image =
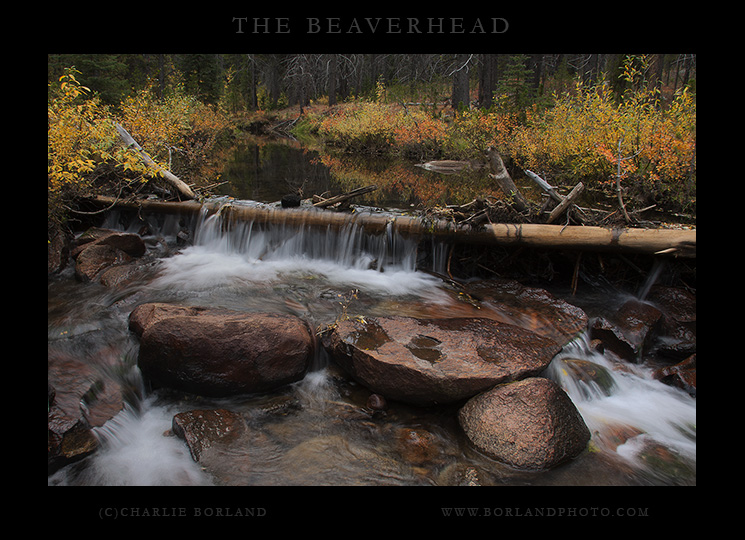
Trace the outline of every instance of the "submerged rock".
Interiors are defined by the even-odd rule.
[[[404,427],[397,430],[395,434],[395,446],[398,453],[405,461],[414,465],[424,465],[436,460],[441,452],[439,446],[437,437],[427,430],[423,428],[412,428]]]
[[[588,323],[588,317],[582,309],[554,296],[544,289],[525,286],[514,280],[495,278],[468,283],[464,287],[465,292],[475,300],[490,308],[491,315],[504,322],[525,328],[543,336],[548,337],[563,345],[585,330]]]
[[[156,303],[139,305],[130,316],[130,329],[140,337],[138,364],[144,376],[157,386],[164,386],[192,393],[216,397],[268,391],[302,379],[312,360],[314,349],[314,337],[303,319],[288,314],[248,313],[216,308],[190,307]]]
[[[186,442],[194,461],[200,461],[203,452],[212,447],[220,445],[228,446],[240,437],[246,429],[245,421],[241,415],[225,409],[212,409],[210,410],[195,410],[179,413],[174,416],[172,422],[172,429],[174,434]]]
[[[362,384],[387,398],[420,405],[442,404],[469,398],[497,384],[536,375],[546,368],[560,348],[554,341],[524,329],[490,319],[472,318],[432,319],[419,319],[403,317],[380,317],[363,320],[348,320],[339,322],[324,335],[323,343],[332,358]]]
[[[469,400],[459,411],[458,418],[461,426],[469,439],[477,449],[490,457],[520,469],[542,470],[551,468],[580,454],[586,447],[591,435],[580,414],[566,393],[556,384],[546,378],[529,378],[521,381],[498,386]]]

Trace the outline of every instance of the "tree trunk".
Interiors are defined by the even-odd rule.
[[[452,105],[455,110],[462,108],[469,109],[470,105],[469,84],[469,70],[468,66],[469,60],[469,55],[460,54],[456,56],[456,66],[453,75]]]
[[[496,180],[500,188],[507,196],[510,202],[518,212],[525,212],[529,207],[528,203],[520,193],[514,182],[508,172],[498,151],[493,146],[488,148],[486,153],[491,167],[492,172],[491,177]]]
[[[481,57],[481,63],[479,75],[479,107],[484,108],[488,108],[493,104],[494,96],[497,86],[498,79],[497,72],[497,61],[498,55],[492,54],[483,54]]]
[[[123,143],[137,153],[142,161],[150,168],[158,172],[167,183],[177,190],[182,197],[188,199],[194,199],[195,195],[189,186],[169,171],[156,163],[142,148],[126,130],[119,123],[114,124]]]
[[[445,220],[427,220],[410,216],[390,216],[379,214],[353,214],[313,210],[287,209],[223,205],[216,203],[143,201],[129,202],[116,200],[109,197],[98,197],[87,200],[98,208],[114,206],[134,209],[145,212],[194,215],[204,211],[210,214],[220,212],[228,220],[242,220],[273,224],[330,228],[341,229],[353,222],[371,234],[383,234],[390,228],[404,236],[469,244],[484,245],[522,246],[540,248],[642,253],[696,258],[696,230],[611,228],[584,226],[567,226],[540,224],[486,224],[481,228],[459,227]]]
[[[328,74],[328,106],[334,106],[337,102],[336,96],[337,88],[337,78],[338,56],[335,54],[331,54],[328,59],[329,63]]]

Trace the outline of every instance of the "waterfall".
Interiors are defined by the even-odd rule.
[[[200,289],[228,286],[275,283],[292,276],[306,282],[316,279],[338,286],[391,295],[435,295],[439,281],[428,273],[417,270],[425,257],[416,240],[403,237],[389,225],[383,234],[368,233],[351,219],[341,228],[262,223],[258,222],[232,222],[219,212],[208,216],[202,216],[197,225],[193,244],[162,263],[163,270],[156,285]],[[434,245],[432,261],[427,264],[433,270],[440,270],[435,265],[442,265],[442,249]]]

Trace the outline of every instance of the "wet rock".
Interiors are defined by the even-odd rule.
[[[610,396],[615,384],[612,374],[604,367],[588,360],[573,358],[565,358],[560,362],[564,369],[566,369],[571,379],[578,382],[579,388],[585,398],[590,399],[600,396]]]
[[[387,403],[384,397],[378,394],[372,393],[368,398],[366,405],[369,409],[376,411],[381,411],[387,409]]]
[[[64,353],[55,352],[48,355],[48,470],[50,474],[62,467],[94,452],[98,447],[98,442],[90,428],[100,426],[120,412],[124,406],[121,388],[113,380],[101,378],[88,363]]]
[[[132,257],[141,257],[146,251],[146,246],[143,239],[137,234],[118,231],[109,229],[95,228],[91,228],[81,235],[77,240],[77,246],[72,253],[72,257],[77,257],[82,251],[94,245],[107,245],[123,251]]]
[[[135,261],[127,264],[109,267],[104,269],[101,273],[99,278],[101,284],[107,287],[118,287],[126,285],[145,275],[149,266],[145,263]]]
[[[597,317],[590,324],[592,338],[602,340],[604,348],[611,351],[626,361],[639,362],[644,353],[650,350],[659,333],[662,317],[662,312],[651,304],[635,300],[629,300],[611,318]]]
[[[75,271],[78,278],[83,281],[91,281],[99,278],[106,269],[127,263],[145,254],[146,246],[142,238],[138,234],[127,233],[106,229],[92,228],[78,238],[77,247],[73,249],[71,255],[76,261]]]
[[[396,444],[396,449],[404,460],[413,465],[422,465],[430,463],[437,458],[440,453],[435,436],[427,430],[420,428],[407,428],[398,429],[395,436]]]
[[[61,227],[56,227],[48,232],[48,274],[54,274],[64,269],[67,265],[70,256],[72,241],[72,236],[66,230]]]
[[[665,383],[682,389],[694,396],[696,395],[696,353],[685,360],[673,366],[668,366],[657,369],[653,374],[655,378],[660,380]]]
[[[459,462],[454,462],[444,467],[437,477],[437,484],[443,486],[479,486],[483,485],[482,476],[477,468],[471,465],[466,465]]]
[[[302,379],[312,360],[314,348],[314,336],[304,321],[290,314],[250,313],[214,308],[188,307],[157,303],[138,306],[130,316],[130,329],[140,337],[138,364],[144,376],[156,386],[164,386],[196,394],[219,397],[239,394],[269,391]]]
[[[76,275],[80,280],[85,282],[94,280],[106,269],[112,266],[123,264],[129,262],[132,258],[123,251],[111,246],[105,245],[91,245],[82,251],[78,256],[76,260],[75,271]]]
[[[563,345],[585,330],[588,323],[588,317],[582,309],[556,297],[543,289],[524,286],[515,280],[494,278],[470,283],[465,286],[465,292],[477,301],[487,305],[502,322],[525,328],[543,336],[551,338]]]
[[[200,461],[203,453],[209,448],[220,445],[228,446],[244,434],[246,427],[244,419],[241,415],[225,409],[213,409],[211,410],[195,410],[179,413],[174,416],[172,422],[172,430],[175,435],[186,442],[194,461]]]
[[[552,381],[542,378],[529,378],[521,381],[498,386],[469,400],[459,411],[458,420],[469,439],[478,450],[491,457],[520,469],[542,470],[551,468],[580,454],[586,447],[590,439],[590,433],[579,412],[564,391]]]
[[[680,288],[658,286],[653,288],[648,297],[648,301],[660,309],[663,315],[660,332],[660,337],[655,346],[655,351],[661,355],[680,360],[688,357],[696,352],[696,298],[695,294]]]
[[[403,317],[372,317],[365,320],[348,320],[340,322],[324,335],[323,342],[331,357],[358,381],[372,391],[391,399],[421,405],[449,403],[468,398],[497,384],[536,375],[546,368],[560,348],[554,341],[521,328],[490,319],[472,318],[437,319],[419,319]]]
[[[276,475],[278,483],[282,485],[337,486],[408,485],[431,485],[431,481],[412,476],[410,465],[392,457],[387,452],[381,453],[367,445],[338,434],[324,434],[303,441],[286,452],[280,457]]]
[[[286,194],[281,199],[281,208],[290,208],[299,207],[301,203],[301,199],[300,195],[296,194]]]

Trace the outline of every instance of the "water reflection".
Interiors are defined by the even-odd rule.
[[[458,174],[444,175],[417,167],[416,162],[402,158],[374,156],[353,156],[322,147],[310,148],[290,139],[269,140],[257,138],[244,138],[226,156],[220,180],[228,182],[216,190],[217,194],[269,203],[278,201],[285,195],[300,190],[305,198],[325,194],[335,195],[369,185],[377,186],[378,190],[353,199],[355,204],[383,207],[391,209],[408,209],[469,202],[477,196],[500,196],[484,170],[465,170]]]

